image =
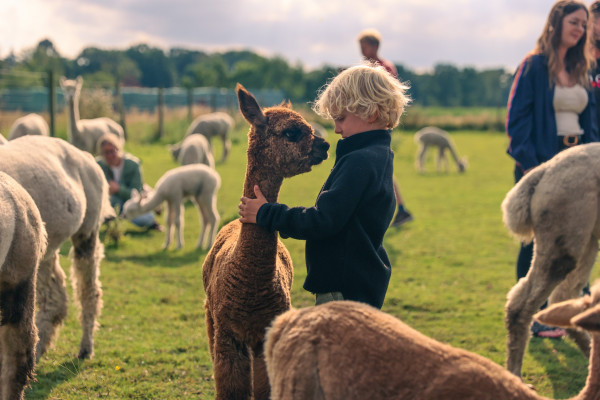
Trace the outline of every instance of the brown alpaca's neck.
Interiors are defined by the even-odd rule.
[[[600,335],[596,334],[592,334],[592,339],[591,344],[588,376],[584,387],[580,393],[571,400],[600,400]]]

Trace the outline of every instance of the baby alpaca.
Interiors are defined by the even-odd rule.
[[[34,317],[35,295],[35,283],[38,266],[46,246],[46,232],[38,209],[33,200],[26,190],[7,174],[0,171],[0,246],[0,400],[18,400],[23,398],[24,388],[33,377],[35,362],[35,347],[38,340]]]
[[[217,193],[221,183],[220,175],[214,169],[202,164],[190,164],[167,171],[157,182],[154,190],[144,199],[135,189],[132,193],[131,197],[123,206],[123,214],[125,218],[131,219],[156,209],[165,201],[167,202],[167,222],[166,235],[163,250],[168,248],[172,238],[172,227],[174,223],[177,234],[177,249],[183,248],[184,200],[189,197],[195,204],[202,218],[203,226],[196,248],[201,248],[207,236],[205,249],[210,247],[214,241],[220,218],[217,207]]]
[[[111,119],[106,117],[80,120],[79,107],[79,99],[83,82],[83,80],[80,76],[75,80],[68,80],[64,77],[61,78],[60,85],[64,92],[69,111],[68,130],[68,141],[76,147],[89,153],[96,154],[98,140],[106,133],[113,133],[124,142],[124,130],[118,123]]]
[[[313,307],[290,310],[276,318],[266,334],[265,349],[267,368],[273,400],[301,400],[305,399],[350,400],[370,399],[374,400],[403,399],[436,400],[443,399],[480,400],[508,400],[545,399],[501,366],[479,355],[441,343],[418,332],[394,317],[366,304],[350,301],[336,301]],[[600,399],[597,389],[598,374],[590,365],[590,377],[577,399]],[[596,365],[595,357],[599,357],[596,352],[590,363]],[[595,314],[600,319],[600,308],[596,307]],[[597,319],[595,329],[600,325]]]
[[[174,159],[182,165],[186,165],[196,163],[202,163],[214,169],[215,167],[215,163],[213,155],[211,151],[209,142],[203,134],[194,134],[184,138],[182,142],[168,147],[169,148]]]
[[[224,112],[216,112],[199,116],[191,123],[185,135],[186,137],[195,134],[203,134],[211,142],[213,137],[220,137],[223,143],[223,151],[222,162],[224,162],[228,156],[231,146],[231,142],[229,138],[229,134],[234,124],[234,122],[231,116]]]
[[[19,137],[27,135],[38,135],[49,136],[49,129],[48,125],[43,117],[37,114],[31,113],[17,119],[13,124],[10,129],[8,139],[12,140]]]
[[[597,255],[600,232],[600,187],[600,143],[594,143],[577,146],[563,151],[548,161],[531,170],[508,192],[502,204],[503,218],[507,228],[525,242],[534,241],[534,255],[529,273],[508,292],[505,310],[505,321],[508,332],[507,353],[507,369],[520,377],[524,352],[529,339],[532,316],[548,298],[550,304],[578,297],[587,283]],[[584,332],[568,328],[568,333],[587,356],[589,349],[589,336]]]
[[[270,232],[255,224],[241,223],[238,219],[224,226],[220,231],[203,265],[203,281],[206,294],[205,309],[210,352],[213,363],[217,400],[244,399],[264,400],[269,398],[269,385],[264,362],[263,345],[265,330],[275,316],[289,309],[291,304],[290,295],[293,272],[292,260],[289,253],[279,238],[277,232]],[[310,171],[312,167],[326,159],[329,146],[324,140],[313,135],[311,127],[300,114],[293,112],[289,103],[262,110],[253,96],[239,84],[236,88],[241,113],[251,126],[248,135],[247,165],[243,193],[247,197],[254,197],[254,185],[259,185],[268,201],[276,202],[284,178]]]
[[[458,171],[462,173],[466,170],[467,162],[465,158],[459,159],[453,142],[449,134],[445,131],[436,127],[431,126],[423,128],[415,133],[414,139],[419,146],[418,156],[416,165],[418,170],[421,172],[425,172],[425,159],[428,148],[433,147],[438,147],[438,153],[436,161],[437,170],[440,171],[443,162],[446,171],[448,171],[448,162],[445,151],[448,150],[452,156],[458,167]]]

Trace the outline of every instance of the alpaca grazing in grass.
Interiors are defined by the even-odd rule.
[[[436,127],[430,126],[421,129],[415,133],[414,138],[419,147],[416,165],[419,172],[425,172],[426,154],[429,148],[437,147],[438,151],[436,162],[437,171],[440,171],[443,163],[446,171],[448,171],[449,165],[446,155],[446,150],[450,153],[457,165],[459,172],[464,172],[467,166],[467,162],[465,158],[459,158],[457,154],[456,148],[449,134],[445,131]]]
[[[366,304],[350,301],[336,301],[317,306],[291,310],[277,317],[266,333],[265,353],[272,400],[302,400],[306,399],[351,400],[369,399],[374,400],[403,399],[435,400],[444,399],[479,400],[519,400],[548,399],[539,395],[517,377],[499,365],[477,354],[439,342],[422,334],[394,317]],[[589,306],[594,318],[590,323],[561,321],[549,310],[537,316],[544,323],[572,327],[579,327],[594,331],[595,342],[600,340],[600,287],[596,286],[594,299],[578,300]],[[586,385],[575,399],[584,400],[600,399],[598,388],[600,381],[600,348],[596,348],[590,360],[590,371]],[[571,314],[585,313],[581,308]]]
[[[123,214],[125,218],[131,219],[158,208],[163,202],[167,201],[167,227],[163,249],[167,249],[172,239],[172,228],[174,223],[176,230],[178,250],[183,247],[184,200],[189,197],[195,204],[202,218],[203,226],[196,248],[202,248],[205,241],[208,249],[214,241],[220,218],[217,207],[217,193],[220,187],[221,179],[217,171],[204,164],[190,164],[167,171],[157,182],[154,189],[144,198],[134,189],[129,200],[123,206]]]
[[[8,139],[12,140],[22,136],[29,135],[38,135],[49,136],[49,127],[44,118],[36,113],[31,113],[26,115],[15,120],[10,129]]]
[[[18,400],[23,398],[24,389],[33,376],[35,361],[35,347],[38,339],[34,318],[35,294],[35,283],[39,262],[46,248],[46,233],[40,214],[33,200],[26,190],[7,174],[0,172],[0,320],[0,400]]]
[[[115,216],[108,199],[108,184],[99,166],[91,155],[78,149],[61,139],[42,136],[25,136],[0,146],[0,170],[8,174],[23,186],[35,201],[47,231],[48,246],[39,266],[36,285],[36,324],[39,336],[36,353],[38,359],[44,354],[67,315],[68,304],[64,273],[59,263],[59,251],[64,242],[70,238],[72,243],[70,254],[72,261],[70,273],[74,295],[80,307],[82,334],[78,357],[87,358],[93,356],[93,335],[102,305],[102,292],[99,277],[100,262],[104,255],[104,248],[99,239],[99,228],[105,217]]]
[[[203,281],[206,294],[205,309],[210,352],[213,362],[217,399],[248,399],[253,395],[254,400],[269,399],[269,385],[264,364],[263,345],[265,330],[275,316],[289,309],[291,305],[290,295],[293,273],[292,261],[288,251],[278,237],[277,232],[269,232],[255,224],[243,223],[236,219],[221,229],[203,265]],[[288,103],[262,110],[253,96],[238,83],[236,87],[241,113],[251,126],[248,135],[247,166],[243,192],[245,197],[254,197],[253,185],[259,185],[267,200],[275,203],[284,178],[307,172],[327,158],[328,143],[313,135],[311,127],[300,114],[294,112]]]
[[[214,157],[211,151],[210,144],[205,136],[201,134],[194,134],[186,137],[182,142],[169,146],[169,149],[174,159],[182,165],[187,165],[197,163],[205,164],[214,169],[215,165]]]
[[[89,119],[80,119],[79,106],[79,101],[83,80],[80,76],[73,80],[69,80],[64,77],[61,78],[60,85],[64,92],[69,112],[68,119],[68,141],[76,147],[82,150],[95,154],[97,150],[97,142],[104,134],[109,133],[114,134],[124,142],[125,138],[123,128],[116,122],[110,118],[104,117]]]
[[[220,137],[223,144],[223,155],[221,160],[222,162],[226,161],[231,148],[231,142],[229,137],[230,132],[234,125],[234,121],[230,115],[224,112],[215,112],[213,113],[205,114],[198,117],[191,123],[185,135],[186,137],[195,134],[202,134],[211,142],[213,137]]]
[[[505,311],[505,321],[508,332],[507,353],[507,368],[516,375],[520,377],[524,352],[529,339],[532,316],[548,298],[550,304],[580,296],[589,279],[598,251],[598,239],[600,235],[600,179],[600,144],[594,143],[574,147],[564,151],[527,173],[507,194],[502,204],[503,218],[507,228],[525,242],[534,241],[534,254],[530,271],[508,293]],[[566,330],[586,355],[589,350],[589,336],[580,330],[570,329]]]

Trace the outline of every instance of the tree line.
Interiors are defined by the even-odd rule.
[[[54,76],[83,77],[87,87],[111,87],[115,85],[159,88],[180,87],[192,88],[197,87],[233,88],[238,81],[250,89],[279,89],[291,100],[305,102],[314,100],[319,89],[337,74],[341,66],[325,65],[308,71],[301,63],[291,64],[280,56],[266,57],[249,50],[240,50],[212,53],[182,48],[172,48],[167,52],[143,43],[124,50],[109,50],[89,46],[73,59],[62,57],[50,40],[44,39],[34,47],[25,51],[17,58],[13,53],[0,61],[0,88],[26,88],[40,85],[44,75],[38,73],[52,71]],[[402,65],[397,65],[400,79],[411,85],[410,94],[415,105],[449,107],[505,107],[512,78],[510,73],[501,68],[481,70],[470,67],[460,68],[448,63],[439,63],[429,72],[416,72]]]

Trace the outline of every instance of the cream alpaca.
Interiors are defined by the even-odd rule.
[[[8,174],[23,186],[35,201],[45,225],[48,237],[47,249],[40,263],[37,277],[36,298],[36,321],[39,337],[36,353],[38,359],[44,354],[66,316],[68,307],[64,273],[59,263],[59,249],[70,237],[72,244],[71,252],[72,264],[70,273],[74,294],[81,309],[80,320],[83,329],[78,358],[87,358],[93,356],[93,334],[102,305],[102,290],[98,279],[100,262],[104,254],[104,248],[99,239],[99,228],[105,217],[115,214],[108,201],[108,185],[100,168],[91,155],[78,149],[61,139],[42,136],[25,136],[0,146],[0,170]]]
[[[37,332],[34,320],[35,292],[35,283],[38,266],[46,247],[46,233],[38,210],[31,196],[14,179],[0,171],[0,246],[0,400],[17,400],[23,398],[24,388],[33,377],[35,362],[35,348],[37,341]]]
[[[453,399],[470,400],[519,400],[548,399],[539,395],[517,377],[499,365],[479,355],[441,343],[418,332],[394,317],[366,304],[349,301],[336,301],[313,307],[291,310],[277,317],[266,334],[265,353],[273,400],[301,400],[305,399],[356,400],[418,399],[423,400]],[[580,400],[600,399],[600,392],[596,390],[598,382],[598,353],[591,358],[590,372],[586,386],[576,398]],[[600,318],[600,308],[596,308],[597,318]]]
[[[12,140],[19,137],[27,135],[38,135],[49,136],[49,129],[48,125],[43,117],[37,114],[31,113],[26,115],[15,120],[13,124],[10,129],[8,139]]]
[[[196,205],[203,221],[203,227],[196,247],[200,248],[204,244],[206,236],[206,248],[210,247],[214,241],[220,218],[217,207],[217,193],[221,183],[220,177],[216,170],[203,164],[190,164],[167,171],[156,183],[155,190],[150,192],[146,198],[142,198],[136,190],[132,191],[131,197],[123,206],[123,214],[128,220],[158,208],[165,200],[167,204],[167,226],[165,240],[163,248],[168,249],[172,236],[172,227],[174,223],[177,235],[177,248],[180,249],[183,245],[183,227],[184,223],[183,202],[186,198],[190,198]]]
[[[168,147],[174,159],[182,165],[186,165],[196,163],[202,163],[214,169],[215,167],[215,161],[208,141],[203,134],[194,134],[184,138],[182,142]]]
[[[234,123],[233,119],[227,113],[221,112],[216,112],[199,116],[191,123],[185,135],[186,137],[195,134],[202,134],[211,142],[213,137],[220,137],[223,144],[223,150],[222,163],[226,160],[230,151],[231,143],[229,135]]]
[[[467,162],[466,158],[459,159],[455,146],[449,134],[445,131],[436,127],[430,126],[421,129],[415,133],[414,140],[419,146],[418,154],[416,163],[417,169],[421,172],[425,172],[425,160],[426,154],[429,148],[438,147],[438,154],[436,160],[436,166],[438,171],[440,171],[443,163],[446,171],[448,171],[448,160],[446,156],[446,150],[448,150],[456,163],[459,172],[464,172],[467,166]]]
[[[269,399],[269,386],[263,357],[263,343],[265,330],[275,316],[290,308],[290,294],[293,272],[292,262],[288,251],[278,237],[277,232],[269,232],[254,224],[242,224],[238,219],[221,228],[203,266],[203,281],[206,294],[205,306],[207,331],[211,356],[213,362],[217,399],[249,399],[252,395],[255,400]],[[239,84],[236,88],[241,112],[251,126],[248,135],[247,167],[243,191],[245,197],[254,197],[253,185],[259,185],[269,202],[277,201],[279,191],[284,178],[310,171],[312,166],[320,163],[327,158],[328,143],[313,135],[311,127],[300,114],[292,111],[288,103],[262,110],[253,96]]]
[[[534,240],[534,255],[529,273],[509,291],[505,311],[508,334],[507,353],[507,369],[520,377],[523,357],[529,338],[529,329],[533,315],[547,298],[552,303],[578,297],[588,281],[598,250],[598,239],[600,235],[600,195],[598,183],[600,176],[600,144],[586,144],[563,151],[547,162],[540,165],[525,175],[507,194],[502,204],[504,222],[510,231],[525,241]],[[589,336],[584,332],[572,329],[567,331],[586,355],[589,349]]]
[[[80,76],[75,80],[68,80],[62,77],[60,81],[61,88],[63,89],[69,112],[68,127],[68,138],[69,142],[79,149],[95,154],[97,149],[97,142],[104,134],[109,133],[115,134],[124,143],[124,130],[118,123],[109,118],[105,117],[90,119],[80,119],[79,108],[79,99],[83,80]]]

